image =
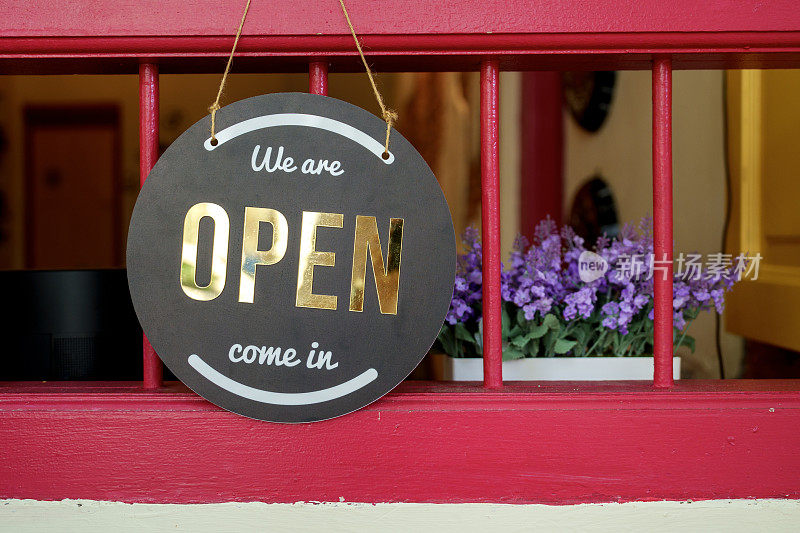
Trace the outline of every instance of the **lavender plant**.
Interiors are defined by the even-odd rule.
[[[643,258],[653,258],[652,222],[646,218],[637,225],[626,225],[614,240],[601,236],[592,250],[609,264],[608,270],[595,280],[587,282],[580,280],[579,259],[586,250],[583,240],[568,226],[559,229],[552,220],[546,219],[537,226],[532,244],[521,236],[517,238],[508,265],[504,265],[501,278],[503,358],[507,360],[528,357],[575,356],[632,356],[653,354],[653,273]],[[463,236],[465,252],[459,256],[453,296],[448,314],[438,338],[439,346],[452,357],[480,357],[482,353],[482,250],[478,230],[470,226]],[[703,311],[723,312],[725,292],[731,289],[735,279],[732,268],[706,268],[697,265],[687,280],[686,272],[676,273],[673,282],[673,324],[675,348],[686,346],[694,352],[694,339],[687,334],[688,325]],[[656,266],[654,276],[663,275]]]

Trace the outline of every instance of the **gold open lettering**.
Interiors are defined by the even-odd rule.
[[[397,218],[390,219],[389,238],[386,267],[384,264],[376,218],[372,216],[365,216],[357,215],[354,241],[350,299],[349,311],[363,312],[367,254],[370,256],[377,293],[380,312],[384,314],[397,314],[403,229],[403,219]]]

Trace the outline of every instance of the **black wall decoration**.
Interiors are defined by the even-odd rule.
[[[589,132],[593,133],[599,131],[608,116],[612,103],[616,80],[616,72],[611,71],[586,72],[582,71],[569,71],[563,73],[562,78],[565,104],[580,127]]]
[[[364,110],[332,98],[302,93],[281,93],[254,97],[228,105],[217,113],[218,144],[211,146],[209,117],[193,125],[169,147],[151,172],[137,200],[129,230],[127,264],[132,300],[145,333],[169,369],[194,391],[221,407],[252,418],[283,422],[321,421],[359,409],[386,394],[415,368],[436,338],[451,300],[455,267],[455,237],[448,207],[435,177],[413,146],[396,131],[392,133],[389,158],[382,157],[386,123]]]

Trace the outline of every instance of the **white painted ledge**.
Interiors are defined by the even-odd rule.
[[[504,381],[597,381],[620,380],[652,380],[654,371],[654,357],[541,357],[502,361],[502,374]],[[481,381],[483,377],[483,358],[453,358],[441,353],[437,353],[433,355],[435,379],[449,381]],[[680,380],[681,357],[673,357],[673,379]]]
[[[196,505],[132,504],[78,500],[54,502],[26,500],[0,500],[0,532],[93,532],[189,531],[193,532],[248,531],[339,532],[366,531],[396,532],[419,531],[454,532],[515,531],[607,531],[611,532],[738,531],[796,531],[800,518],[800,500],[718,500],[691,502],[642,502],[553,506],[542,505],[470,504],[378,504],[354,503],[297,503],[291,504],[229,503]]]

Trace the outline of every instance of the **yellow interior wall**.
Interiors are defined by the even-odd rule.
[[[725,204],[725,187],[722,71],[676,71],[673,75],[673,166],[674,237],[677,252],[706,254],[721,251]],[[569,209],[574,194],[583,183],[596,172],[600,172],[610,185],[616,198],[619,218],[624,222],[633,222],[652,213],[652,166],[651,75],[649,71],[625,71],[618,73],[616,92],[607,121],[598,133],[590,134],[580,129],[569,115],[565,116],[565,213]],[[715,322],[712,314],[704,313],[689,327],[689,334],[697,339],[695,354],[680,351],[684,358],[684,377],[718,378],[715,344]],[[727,378],[740,375],[743,350],[742,338],[723,332],[722,343]]]
[[[8,144],[5,151],[0,155],[0,188],[6,196],[5,211],[0,217],[0,230],[6,235],[0,244],[0,269],[24,268],[24,109],[26,105],[114,104],[119,107],[122,133],[121,166],[123,217],[125,229],[139,189],[138,77],[134,75],[52,75],[48,76],[0,76],[0,124]],[[160,80],[160,116],[161,142],[168,145],[184,130],[207,114],[207,108],[215,97],[220,78],[219,74],[203,75],[161,75]],[[258,94],[287,91],[308,91],[308,79],[306,74],[234,74],[229,77],[222,104],[228,103]],[[362,74],[338,74],[330,76],[329,95],[346,100],[379,114],[377,105],[366,77]],[[397,74],[388,74],[378,77],[387,102],[392,101]]]

